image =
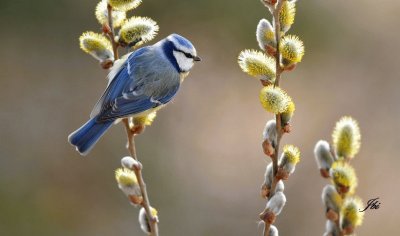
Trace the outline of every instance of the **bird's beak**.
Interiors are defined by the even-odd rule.
[[[192,60],[197,61],[201,61],[201,58],[197,56],[196,56],[192,58],[194,59]]]

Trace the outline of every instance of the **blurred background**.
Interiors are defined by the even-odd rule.
[[[137,222],[138,209],[132,208],[114,180],[114,170],[120,166],[120,159],[127,154],[125,147],[126,137],[122,125],[113,126],[87,157],[82,158],[67,141],[67,135],[84,123],[106,84],[106,72],[100,68],[97,62],[79,49],[78,38],[85,30],[101,31],[93,13],[98,0],[63,0],[53,1],[1,0],[0,5],[0,55],[0,235],[143,235]],[[266,121],[273,117],[261,108],[258,98],[260,83],[242,72],[237,64],[237,56],[242,49],[258,48],[255,36],[256,25],[261,18],[271,17],[260,1],[226,0],[171,0],[167,1],[145,0],[133,14],[152,17],[160,25],[160,33],[153,43],[175,31],[192,41],[203,61],[195,66],[173,103],[159,113],[153,125],[137,138],[138,155],[144,166],[144,175],[152,203],[159,211],[161,235],[261,235],[262,227],[258,226],[258,214],[264,209],[265,201],[258,196],[267,160],[261,151],[261,134]],[[327,182],[319,176],[313,153],[314,144],[320,139],[331,140],[331,132],[336,121],[343,115],[351,115],[359,121],[362,133],[362,149],[353,163],[359,178],[357,192],[364,200],[379,197],[382,205],[378,210],[367,210],[363,224],[357,231],[357,235],[397,235],[400,212],[397,200],[400,193],[398,186],[398,146],[400,109],[399,76],[400,47],[398,30],[400,2],[396,0],[367,1],[328,1],[308,0],[298,2],[296,21],[290,33],[299,35],[306,45],[306,56],[294,72],[284,74],[282,86],[292,97],[297,104],[292,134],[284,136],[283,144],[290,143],[300,147],[303,156],[294,174],[286,183],[287,206],[275,222],[282,235],[323,235],[325,222],[323,207],[320,198],[321,190]]]

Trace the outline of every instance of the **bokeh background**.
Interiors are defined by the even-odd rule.
[[[106,85],[105,71],[101,70],[96,61],[79,49],[78,38],[84,30],[101,30],[93,14],[97,0],[63,0],[53,1],[1,0],[0,5],[0,109],[0,235],[142,235],[137,222],[138,209],[132,208],[115,183],[114,171],[120,164],[120,158],[126,155],[124,130],[121,125],[113,127],[101,140],[90,154],[83,159],[67,142],[67,135],[85,122],[94,104]],[[197,64],[173,103],[159,113],[155,123],[136,139],[152,204],[159,210],[161,235],[192,235],[196,236],[233,235],[261,235],[262,230],[257,221],[265,203],[258,195],[267,162],[260,147],[262,130],[266,121],[273,117],[261,108],[258,99],[260,83],[240,71],[236,57],[242,49],[257,48],[255,30],[259,19],[271,16],[259,1],[227,0],[171,0],[167,1],[145,0],[135,12],[136,15],[153,17],[159,24],[161,29],[156,41],[174,32],[184,35],[194,43],[203,61]],[[282,235],[323,235],[325,223],[320,195],[326,181],[319,177],[313,154],[313,146],[320,138],[329,140],[334,123],[343,115],[351,115],[358,120],[363,134],[361,151],[353,163],[359,177],[358,194],[366,201],[371,198],[380,197],[381,209],[367,211],[363,225],[357,231],[359,235],[398,235],[399,166],[398,147],[400,109],[398,103],[400,96],[399,90],[400,34],[398,30],[400,2],[396,0],[334,1],[307,0],[298,2],[296,22],[290,33],[298,34],[305,42],[306,54],[302,62],[294,72],[285,74],[281,84],[295,100],[297,108],[293,123],[293,133],[284,137],[283,142],[298,145],[302,152],[302,159],[295,172],[286,184],[287,205],[276,223]]]

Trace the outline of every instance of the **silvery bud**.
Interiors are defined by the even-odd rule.
[[[264,185],[266,185],[268,189],[271,189],[272,184],[273,176],[274,175],[272,169],[272,163],[273,162],[269,163],[265,169],[264,180]],[[284,188],[285,190],[285,184],[284,186],[283,181],[279,180],[276,186],[276,190],[275,191],[279,192],[283,192]]]
[[[322,195],[322,199],[323,203],[327,209],[331,209],[338,213],[340,212],[340,208],[342,204],[342,199],[340,195],[336,190],[336,188],[332,185],[327,185],[323,188]]]
[[[149,235],[150,235],[151,231],[150,222],[145,210],[146,209],[142,207],[139,212],[139,218],[138,218],[140,226],[143,232],[144,232]],[[152,207],[150,207],[150,210],[153,217],[158,221],[158,213],[156,209]]]
[[[265,126],[263,133],[263,138],[264,140],[262,144],[262,148],[263,148],[265,155],[270,156],[270,157],[275,153],[276,137],[276,124],[275,120],[269,120]]]
[[[264,176],[265,179],[264,180],[263,188],[267,188],[265,190],[267,191],[265,195],[262,197],[268,197],[269,193],[269,191],[271,188],[273,179],[272,162],[271,163],[267,165],[266,170]],[[283,192],[284,190],[284,184],[282,180],[279,180],[277,183],[276,187],[275,192]]]
[[[279,215],[283,208],[286,202],[286,198],[283,192],[276,192],[273,196],[268,202],[266,206],[266,208],[277,216],[278,215]]]
[[[314,151],[315,158],[319,169],[321,170],[321,173],[325,178],[329,177],[329,169],[331,168],[332,164],[334,161],[334,159],[331,152],[329,143],[328,142],[324,140],[319,140],[315,146]]]
[[[340,230],[334,222],[330,220],[327,220],[326,223],[326,230],[323,236],[340,236],[341,234],[340,235]]]
[[[131,157],[129,156],[127,156],[121,159],[121,165],[126,168],[131,169],[131,170],[135,168],[135,167],[140,165],[140,163]]]
[[[276,125],[276,121],[274,120],[269,120],[266,124],[264,129],[263,132],[263,138],[264,142],[270,145],[270,149],[269,152],[273,152],[270,155],[274,154],[273,153],[276,145],[277,139]],[[265,151],[267,150],[265,150],[267,146],[263,144],[264,150]]]
[[[260,48],[265,51],[270,55],[275,55],[276,51],[276,41],[275,36],[274,29],[270,22],[269,21],[265,19],[261,19],[258,24],[257,26],[256,35],[258,43]]]
[[[279,236],[278,231],[278,230],[274,225],[270,225],[270,227],[269,236]]]

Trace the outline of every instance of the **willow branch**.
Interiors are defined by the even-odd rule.
[[[158,236],[158,219],[152,215],[152,213],[150,207],[150,203],[147,191],[146,185],[143,178],[142,173],[142,165],[141,165],[133,167],[133,171],[134,171],[137,178],[143,199],[143,201],[141,204],[143,208],[144,208],[149,219],[150,230],[151,236]],[[127,148],[129,151],[131,156],[137,161],[138,161],[134,139],[135,133],[131,128],[129,124],[129,119],[124,117],[123,121],[126,130],[128,142],[127,144]]]
[[[341,230],[340,221],[340,211],[334,213],[338,214],[337,215],[337,218],[334,222],[337,228],[338,230],[339,228],[339,235],[337,236],[343,236],[345,235],[342,229]],[[333,146],[331,144],[329,148],[333,158],[335,159],[333,160],[338,160],[338,158],[336,154],[335,148],[331,147]],[[339,191],[339,194],[342,200],[343,202],[345,198],[345,194],[344,193]],[[332,178],[330,177],[329,177],[330,179]]]
[[[150,236],[158,236],[158,219],[154,216],[152,214],[150,207],[150,203],[145,182],[144,181],[142,173],[142,164],[134,166],[133,170],[136,176],[140,188],[141,194],[143,198],[143,202],[141,204],[144,209],[149,220],[150,232]],[[127,148],[131,156],[137,161],[138,161],[134,139],[135,133],[131,128],[129,124],[129,118],[123,118],[123,121],[126,131],[128,143],[127,141]],[[112,14],[112,6],[108,4],[107,8],[108,12],[108,21],[109,31],[108,33],[112,46],[115,60],[119,59],[118,50],[119,45],[115,40],[115,33],[113,25]]]
[[[276,52],[275,56],[276,60],[276,79],[274,85],[275,86],[279,86],[281,75],[282,71],[283,71],[280,65],[280,61],[281,57],[280,52],[280,45],[281,33],[280,28],[281,28],[279,19],[280,17],[280,11],[282,7],[284,1],[287,1],[285,0],[278,0],[276,8],[274,10],[273,14],[274,26],[276,45]]]
[[[273,17],[275,29],[276,49],[275,60],[276,58],[276,77],[274,85],[275,87],[279,86],[281,75],[283,71],[280,64],[281,57],[280,52],[280,41],[281,37],[280,24],[279,18],[280,12],[282,5],[285,0],[278,0],[277,5],[273,12]],[[276,121],[276,127],[277,137],[274,154],[272,155],[273,167],[273,183],[270,191],[272,195],[274,193],[277,181],[278,181],[276,177],[278,169],[278,161],[280,144],[283,134],[283,128],[281,122],[281,115],[277,114],[275,117]]]
[[[118,46],[119,46],[117,42],[115,42],[115,32],[113,24],[112,15],[112,7],[109,3],[107,6],[108,14],[108,20],[109,30],[108,34],[110,38],[110,40],[112,44],[113,51],[115,60],[116,60],[119,58],[118,51]]]
[[[270,224],[266,222],[264,222],[264,228],[263,235],[265,236],[269,236],[270,226]]]
[[[280,16],[280,11],[285,0],[278,0],[276,6],[273,10],[274,29],[275,33],[276,47],[275,59],[276,63],[275,67],[276,71],[276,77],[274,87],[278,87],[279,85],[282,72],[283,71],[280,64],[281,59],[280,50],[280,41],[281,37],[280,22],[279,20]],[[274,194],[277,184],[278,180],[277,176],[278,170],[278,162],[280,142],[283,135],[283,130],[281,122],[281,115],[277,114],[275,117],[276,121],[276,129],[277,137],[274,154],[271,156],[273,164],[273,175],[271,187],[269,194],[270,198]],[[264,233],[263,231],[264,236],[268,236],[270,232],[270,223],[264,220]]]

